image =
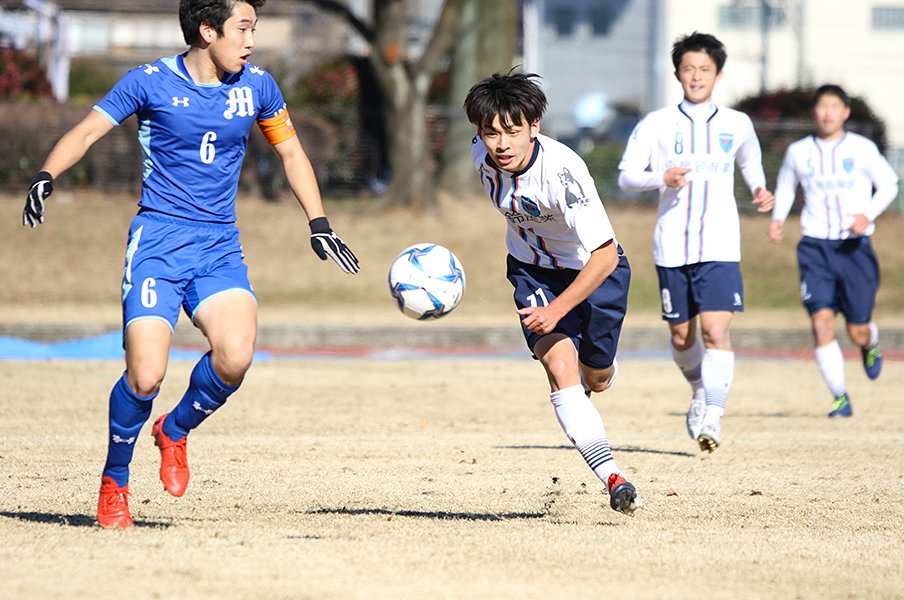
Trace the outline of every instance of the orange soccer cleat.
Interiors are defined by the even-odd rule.
[[[100,526],[106,528],[118,528],[127,529],[133,527],[134,523],[130,514],[128,503],[128,485],[120,488],[110,476],[103,476],[101,485],[97,511],[97,521]]]
[[[165,490],[174,496],[179,497],[184,494],[189,482],[190,474],[187,462],[187,435],[178,441],[173,441],[163,432],[163,423],[168,413],[157,418],[153,425],[151,433],[155,440],[155,445],[161,450],[160,478]]]

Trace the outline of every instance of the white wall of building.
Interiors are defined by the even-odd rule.
[[[900,100],[904,91],[904,0],[770,0],[771,5],[782,7],[786,17],[784,25],[768,31],[765,59],[766,81],[768,89],[828,83],[840,84],[849,94],[863,98],[885,122],[890,146],[904,148],[904,115]],[[763,34],[758,23],[747,29],[728,28],[719,18],[719,8],[733,4],[751,6],[760,5],[759,0],[694,0],[663,0],[662,5],[665,72],[663,76],[663,104],[681,100],[681,90],[673,75],[668,50],[678,36],[696,30],[714,34],[726,45],[728,56],[723,78],[716,88],[716,100],[728,104],[759,91],[763,74]]]

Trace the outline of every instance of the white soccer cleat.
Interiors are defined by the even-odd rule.
[[[708,412],[704,417],[701,429],[697,439],[701,450],[711,453],[720,445],[721,421],[721,415],[718,415],[714,412]]]
[[[694,392],[686,417],[686,421],[687,431],[691,439],[697,440],[700,434],[701,429],[703,425],[703,420],[705,412],[705,394],[702,387]]]

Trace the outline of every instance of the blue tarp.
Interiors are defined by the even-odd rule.
[[[39,360],[52,359],[95,360],[118,359],[123,358],[122,338],[119,332],[110,333],[86,338],[46,343],[10,337],[0,336],[0,360]],[[170,348],[170,360],[197,360],[207,351],[206,349]],[[269,359],[270,355],[266,352],[255,352],[255,360]]]

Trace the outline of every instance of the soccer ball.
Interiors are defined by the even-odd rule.
[[[408,317],[419,320],[437,319],[444,316],[457,307],[462,298],[465,287],[465,275],[462,265],[454,254],[443,246],[431,243],[419,243],[405,249],[393,261],[389,272],[388,281],[391,295],[396,300],[399,310]]]

